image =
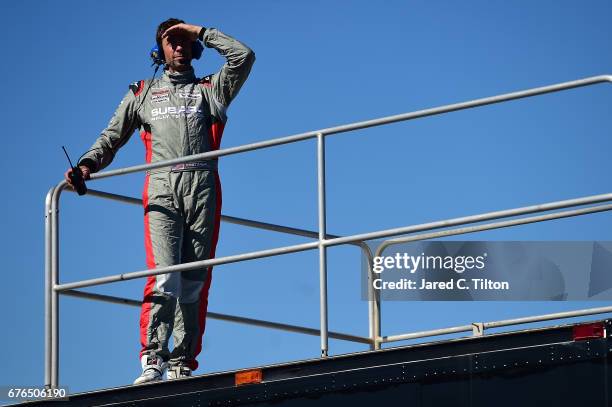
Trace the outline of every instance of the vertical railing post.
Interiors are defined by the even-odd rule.
[[[327,247],[322,243],[326,236],[326,214],[325,179],[325,141],[323,133],[317,133],[317,140],[318,179],[318,209],[319,231],[319,257],[320,291],[320,328],[321,350],[321,357],[328,357],[328,320],[327,297],[327,262],[326,255]]]
[[[380,290],[374,290],[373,284],[375,277],[373,270],[373,258],[368,258],[367,280],[368,288],[368,299],[369,321],[369,336],[373,343],[369,346],[373,350],[377,350],[381,348],[381,323],[380,319],[381,315],[380,304]]]
[[[66,184],[55,187],[51,201],[51,264],[50,287],[50,360],[51,365],[50,380],[50,384],[51,388],[57,388],[59,381],[59,293],[54,289],[55,285],[59,284],[59,198],[62,190]]]
[[[55,188],[54,186],[49,191],[46,197],[45,204],[45,260],[44,313],[44,364],[44,384],[45,388],[49,389],[51,385],[51,299],[52,294],[51,271],[51,255],[52,251],[51,240],[52,226],[51,228],[52,216],[52,198]]]

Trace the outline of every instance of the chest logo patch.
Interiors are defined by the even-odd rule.
[[[177,91],[177,96],[181,99],[196,100],[201,98],[202,97],[201,93],[192,93],[185,91],[179,91],[178,93]]]
[[[152,93],[151,94],[151,102],[154,103],[159,103],[168,102],[169,100],[169,89],[167,88],[161,88],[159,89],[153,89]]]

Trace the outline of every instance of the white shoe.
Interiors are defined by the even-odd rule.
[[[190,377],[191,375],[191,370],[189,367],[183,366],[172,366],[168,368],[167,376],[168,380],[172,380],[174,379]]]
[[[163,380],[163,375],[167,368],[168,364],[162,360],[159,356],[153,355],[143,355],[141,358],[141,364],[143,371],[141,375],[134,381],[134,384],[141,384],[151,382],[159,381]]]

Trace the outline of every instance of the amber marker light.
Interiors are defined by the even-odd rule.
[[[253,370],[243,371],[235,374],[235,385],[238,386],[248,384],[254,384],[262,382],[262,369],[255,369]]]

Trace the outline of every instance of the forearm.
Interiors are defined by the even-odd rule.
[[[108,136],[106,129],[97,140],[93,144],[90,149],[80,160],[78,164],[79,166],[83,165],[88,167],[93,172],[97,172],[108,166],[113,160],[116,153],[116,149],[113,145],[112,138]]]

